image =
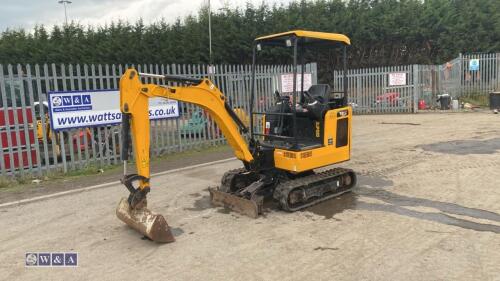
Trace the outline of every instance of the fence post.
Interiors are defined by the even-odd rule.
[[[416,64],[412,66],[413,80],[413,113],[417,113],[418,111],[418,100],[420,96],[421,82],[419,79],[420,75],[419,74],[419,65],[416,65]]]
[[[462,97],[463,95],[463,78],[464,74],[463,65],[463,56],[461,52],[459,55],[459,79],[457,80],[459,84],[459,96]]]

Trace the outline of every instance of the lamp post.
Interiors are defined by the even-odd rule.
[[[214,75],[215,73],[215,66],[213,65],[212,54],[212,39],[211,20],[211,2],[212,1],[208,0],[208,19],[209,45],[209,57],[208,74]]]
[[[209,37],[209,64],[212,65],[212,42],[211,25],[211,4],[210,0],[208,0],[208,19]]]
[[[67,10],[67,4],[71,4],[72,2],[73,1],[65,0],[61,0],[57,2],[60,4],[63,4],[64,8],[65,16],[65,23],[66,27],[68,25]]]

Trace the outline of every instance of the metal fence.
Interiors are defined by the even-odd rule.
[[[121,74],[129,67],[133,66],[140,72],[180,75],[197,78],[208,77],[215,83],[226,96],[232,107],[249,116],[249,96],[251,80],[251,65],[218,65],[214,67],[215,73],[208,73],[208,67],[204,65],[46,65],[0,65],[0,176],[19,175],[41,175],[53,172],[67,172],[93,166],[102,166],[119,164],[121,143],[120,126],[110,126],[83,128],[55,132],[50,130],[47,112],[47,93],[51,91],[72,91],[117,89]],[[151,156],[157,156],[174,152],[180,152],[202,146],[224,144],[225,140],[211,118],[195,105],[179,102],[180,118],[151,121]],[[256,110],[265,111],[273,102],[273,92],[281,88],[281,75],[292,71],[290,66],[269,66],[257,66],[256,73]],[[314,83],[316,80],[316,64],[308,64],[305,71],[312,74]],[[145,78],[143,82],[162,84],[162,81],[153,78]],[[260,122],[255,122],[256,126],[260,126]]]
[[[354,69],[348,70],[347,76],[348,90],[348,99],[355,113],[359,114],[380,113],[408,113],[415,112],[418,89],[418,76],[419,66],[415,65],[405,66],[383,67],[360,69]],[[334,84],[337,91],[341,91],[343,86],[343,72],[339,71],[334,71]],[[391,74],[397,76],[405,80],[398,83],[390,83]]]
[[[41,175],[56,171],[66,172],[92,166],[102,166],[119,164],[121,143],[120,126],[107,126],[95,128],[83,128],[57,132],[52,132],[48,126],[46,94],[51,91],[71,91],[117,89],[120,76],[130,65],[45,65],[0,65],[0,175]],[[448,94],[455,98],[468,97],[472,95],[486,96],[489,92],[500,89],[500,54],[472,54],[463,55],[442,65],[416,65],[354,69],[348,70],[347,77],[349,102],[356,114],[405,113],[414,113],[418,111],[418,102],[423,99],[427,105],[435,105],[438,94]],[[225,139],[206,112],[193,105],[180,102],[179,106],[180,118],[151,121],[151,155],[155,156],[188,150],[202,146],[225,144]],[[249,116],[249,96],[251,80],[251,65],[217,65],[210,74],[206,65],[150,65],[133,65],[141,72],[181,75],[198,78],[209,77],[227,97],[232,107]],[[291,66],[258,66],[256,70],[256,93],[255,106],[257,111],[264,111],[273,104],[273,92],[281,88],[281,75],[292,72]],[[334,71],[333,81],[323,81],[333,85],[335,92],[343,89],[343,72]],[[317,67],[314,63],[306,66],[305,71],[312,74],[312,83],[317,84]],[[143,82],[162,83],[157,78],[145,78]],[[393,82],[391,77],[396,77],[399,81]],[[260,122],[254,122],[255,126],[261,126]]]
[[[355,113],[359,114],[382,113],[409,113],[418,111],[418,100],[424,100],[427,106],[437,106],[437,99],[439,95],[448,94],[454,99],[472,97],[486,102],[488,93],[500,90],[500,54],[472,54],[462,55],[441,65],[414,65],[357,69],[348,70],[348,92],[349,100]],[[393,86],[390,82],[390,75],[404,74],[404,85]],[[334,71],[334,78],[336,90],[342,90],[343,80],[341,71]],[[475,69],[471,64],[472,60],[476,66]]]
[[[434,65],[420,66],[421,70],[421,76],[424,82],[422,91],[420,98],[425,100],[428,103],[435,99],[437,95],[443,94],[447,94],[455,99],[474,96],[479,96],[485,99],[487,94],[491,92],[500,90],[500,53],[494,53],[488,54],[482,53],[477,54],[470,54],[462,55],[441,65]],[[474,59],[477,64],[476,68],[471,68],[471,63]]]

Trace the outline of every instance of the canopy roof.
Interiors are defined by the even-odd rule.
[[[341,42],[350,45],[350,39],[346,35],[335,33],[316,32],[312,31],[298,30],[293,30],[291,31],[269,35],[256,38],[255,41],[282,41],[288,39],[293,36],[305,39],[306,43],[312,42],[325,41],[330,41]]]

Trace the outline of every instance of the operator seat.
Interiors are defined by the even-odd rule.
[[[309,89],[307,91],[311,97],[323,104],[328,102],[329,101],[329,97],[331,90],[330,85],[326,84],[318,84],[314,85],[311,85]]]
[[[331,89],[328,84],[317,84],[312,86],[306,91],[312,99],[307,102],[305,106],[308,112],[309,118],[319,121],[323,119],[324,114],[329,108],[329,97]]]

